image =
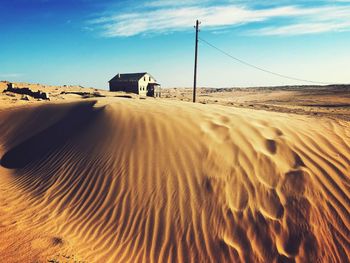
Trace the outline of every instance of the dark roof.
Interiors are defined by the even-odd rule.
[[[150,74],[146,72],[141,72],[143,73],[132,73],[118,74],[109,81],[137,81],[142,78],[145,74],[149,74],[154,80],[154,77],[150,75]]]

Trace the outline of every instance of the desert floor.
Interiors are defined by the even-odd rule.
[[[141,98],[136,95],[117,93],[72,86],[58,87],[33,84],[16,84],[34,90],[39,89],[50,94],[50,101],[33,99],[27,96],[5,92],[6,82],[0,83],[0,262],[350,262],[350,96],[348,87],[327,87],[236,89],[216,90],[198,89],[198,104],[190,103],[192,93],[187,89],[175,89],[163,90],[163,99]]]

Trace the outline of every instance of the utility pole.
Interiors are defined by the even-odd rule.
[[[195,47],[195,56],[194,73],[194,77],[193,94],[193,101],[195,104],[196,100],[196,95],[197,77],[197,64],[198,46],[198,38],[199,26],[200,22],[197,20],[196,19],[196,24],[195,28],[196,28]]]

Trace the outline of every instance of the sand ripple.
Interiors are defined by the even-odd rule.
[[[55,252],[67,247],[90,262],[327,262],[346,262],[350,256],[350,152],[349,123],[326,119],[321,119],[259,111],[173,102],[154,102],[119,99],[65,104],[34,106],[0,112],[0,150],[1,158],[0,179],[0,234],[12,227],[38,233],[30,242],[17,240],[18,244],[30,244],[22,247],[22,254],[34,250]],[[9,246],[0,245],[0,254],[16,263],[7,251],[12,251]]]

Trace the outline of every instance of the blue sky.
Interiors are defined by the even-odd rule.
[[[149,71],[165,87],[190,87],[193,82],[194,36],[194,25],[196,18],[202,22],[200,37],[238,58],[271,71],[297,78],[332,83],[350,83],[350,0],[297,1],[285,0],[276,1],[236,0],[203,1],[183,0],[154,0],[148,1],[134,0],[122,1],[100,0],[0,0],[0,80],[19,81],[60,85],[69,84],[107,88],[107,81],[119,72],[136,72]],[[283,85],[292,84],[308,84],[298,81],[285,79],[265,73],[238,63],[204,43],[199,42],[198,82],[200,86],[213,87]]]

